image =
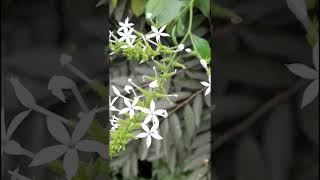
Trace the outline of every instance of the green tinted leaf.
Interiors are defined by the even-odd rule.
[[[179,37],[182,36],[186,35],[185,34],[185,29],[186,29],[184,24],[182,20],[182,18],[179,18],[177,25],[177,33]]]
[[[184,1],[178,0],[161,0],[164,4],[164,8],[161,10],[163,10],[159,15],[157,22],[158,25],[161,26],[165,25],[169,23],[177,17],[179,16],[181,8],[185,5]]]
[[[195,2],[195,6],[200,9],[200,10],[206,17],[210,17],[210,0],[198,0]]]
[[[182,132],[180,122],[178,116],[176,114],[172,114],[169,120],[169,122],[171,131],[171,135],[172,133],[175,140],[175,143],[178,144],[179,144],[179,140],[180,141],[182,136]]]
[[[131,0],[131,7],[132,11],[135,16],[139,16],[143,14],[145,9],[145,0]]]
[[[210,46],[207,40],[203,39],[204,38],[199,37],[196,35],[192,34],[191,37],[191,39],[193,46],[199,57],[200,58],[208,60],[211,58],[211,51]]]
[[[193,135],[195,128],[194,113],[190,105],[187,105],[184,110],[184,115],[185,125],[186,131],[188,136],[191,137]]]
[[[177,47],[178,45],[176,34],[177,26],[174,26],[173,30],[172,28],[171,36],[172,40]]]
[[[203,101],[202,96],[200,93],[195,99],[193,103],[193,109],[195,118],[195,122],[197,126],[199,126],[201,118],[203,107]]]
[[[165,8],[165,4],[166,0],[148,0],[147,4],[146,5],[146,13],[152,13],[151,19],[152,18],[159,16],[162,13],[164,8]]]
[[[176,149],[173,147],[172,147],[169,152],[167,160],[168,165],[171,172],[172,173],[176,172],[175,171],[176,163]]]

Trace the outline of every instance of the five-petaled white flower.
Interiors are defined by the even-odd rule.
[[[123,110],[120,110],[119,114],[122,114],[129,113],[130,120],[131,119],[132,119],[134,115],[134,111],[136,110],[140,110],[142,108],[138,106],[137,106],[139,99],[139,97],[135,97],[131,105],[130,101],[128,99],[124,99],[124,102],[127,107],[122,109]]]
[[[153,128],[156,129],[158,129],[159,125],[159,121],[157,117],[158,116],[164,117],[164,118],[168,117],[168,114],[166,110],[161,109],[155,110],[155,103],[152,99],[151,101],[150,105],[150,109],[142,108],[137,108],[141,111],[146,114],[147,114],[147,116],[144,121],[143,124],[148,124],[152,119],[153,124]]]
[[[147,138],[146,143],[147,147],[149,148],[151,145],[152,141],[152,137],[158,140],[162,140],[163,139],[159,134],[155,127],[153,126],[150,131],[148,126],[144,124],[141,124],[142,129],[146,132],[142,133],[141,133],[136,136],[138,138]]]
[[[169,37],[171,36],[167,33],[163,33],[164,29],[165,31],[166,25],[164,25],[164,26],[159,29],[159,30],[154,26],[151,27],[153,33],[146,36],[147,39],[150,39],[156,37],[156,41],[159,43],[161,43],[160,39],[162,35],[164,37]]]
[[[118,34],[122,37],[119,40],[119,42],[124,42],[125,40],[128,45],[133,45],[134,42],[137,37],[138,36],[131,34],[133,33],[133,29],[124,29],[124,31],[122,32],[118,32]]]
[[[120,27],[121,26],[118,30],[119,33],[119,31],[123,31],[128,30],[133,28],[131,27],[135,25],[134,24],[129,22],[129,18],[127,17],[125,20],[125,22],[119,22]]]
[[[199,82],[204,86],[208,88],[207,89],[205,93],[205,97],[206,96],[211,92],[211,76],[209,76],[208,81],[209,82],[201,81],[203,82]]]

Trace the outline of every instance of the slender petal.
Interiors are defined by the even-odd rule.
[[[147,116],[144,121],[143,124],[148,124],[151,120],[153,116],[154,115],[149,115],[151,114],[147,115]]]
[[[65,153],[68,149],[69,148],[65,145],[56,145],[58,146],[54,146],[48,147],[42,150],[38,153],[35,156],[33,160],[30,165],[31,166],[37,166],[45,164],[53,161],[57,159]]]
[[[28,110],[20,113],[16,116],[14,118],[11,122],[7,130],[7,132],[6,136],[9,140],[16,129],[21,123],[29,114],[31,111],[32,110]]]
[[[319,76],[318,72],[311,68],[303,64],[289,64],[291,65],[287,65],[288,69],[293,73],[296,75],[301,77],[305,79],[315,79],[319,78]]]
[[[165,118],[169,115],[168,114],[166,110],[158,109],[160,110],[157,110],[153,113],[159,116],[161,116]]]
[[[147,141],[146,141],[148,149],[151,145],[152,139],[150,135],[147,136]]]
[[[131,120],[134,116],[134,110],[132,108],[129,112],[129,116]]]
[[[150,106],[150,111],[153,112],[154,112],[155,108],[155,103],[152,99],[151,101]]]
[[[210,85],[210,83],[203,81],[204,82],[199,82],[204,86],[209,87]]]
[[[319,80],[317,80],[319,79],[315,80],[308,86],[304,92],[303,97],[302,104],[302,108],[306,106],[312,102],[312,100],[313,102],[318,95],[319,93]]]
[[[131,107],[131,103],[130,103],[129,99],[124,99],[124,102],[127,107]]]
[[[105,145],[99,142],[90,140],[82,140],[78,142],[75,147],[79,150],[81,151],[90,152],[95,152],[99,154],[99,155],[105,159],[107,158],[107,145]]]
[[[70,180],[74,177],[78,169],[79,163],[79,159],[77,150],[73,149],[71,150],[69,150],[66,154],[63,161],[63,165],[66,175],[67,179]]]
[[[86,113],[81,117],[79,122],[75,128],[72,135],[72,142],[75,143],[81,139],[85,134],[91,125],[92,122],[95,116],[95,110],[89,111],[91,112]]]
[[[149,134],[154,138],[160,140],[164,139],[156,132]]]
[[[64,125],[59,121],[58,121],[52,117],[46,117],[47,127],[51,135],[59,142],[63,144],[66,144],[70,142],[71,138],[68,132],[68,131]]]
[[[207,88],[205,92],[205,96],[208,96],[206,95],[210,94],[211,90],[211,88]]]
[[[138,138],[144,138],[148,136],[150,134],[146,133],[141,133],[136,136]]]
[[[123,114],[127,113],[132,109],[130,108],[124,108],[120,110],[119,114]]]

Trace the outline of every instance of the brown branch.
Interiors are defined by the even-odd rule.
[[[214,152],[223,145],[227,142],[235,137],[245,131],[253,125],[254,125],[257,120],[263,115],[268,112],[275,106],[280,104],[288,99],[292,96],[296,94],[305,84],[305,82],[301,80],[296,83],[291,87],[285,91],[274,97],[265,103],[246,119],[236,126],[231,129],[226,133],[217,138],[213,143],[212,147],[212,151]]]
[[[193,100],[196,96],[200,94],[206,89],[208,88],[206,87],[205,87],[201,89],[194,93],[194,94],[184,101],[176,106],[173,110],[169,112],[169,116],[176,112],[177,111],[181,108],[188,104],[189,102]]]

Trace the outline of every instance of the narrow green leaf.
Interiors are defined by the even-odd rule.
[[[185,34],[186,29],[184,24],[182,18],[179,18],[177,25],[177,33],[179,37],[186,35]]]
[[[194,113],[190,105],[187,105],[184,109],[184,114],[185,126],[188,137],[192,137],[193,134],[195,129]]]
[[[195,122],[198,127],[200,124],[203,108],[203,101],[202,96],[200,93],[195,99],[193,103],[193,109],[195,118]]]
[[[169,154],[168,155],[167,161],[169,169],[170,169],[171,173],[174,173],[175,172],[176,162],[176,148],[172,147],[170,150]]]
[[[182,135],[182,131],[179,119],[177,115],[178,114],[174,114],[170,117],[169,121],[171,133],[172,134],[176,144],[180,144],[179,143],[181,140]]]
[[[177,31],[176,33],[177,29],[177,26],[174,26],[172,30],[171,35],[172,40],[177,47],[179,45],[177,41],[177,36],[176,35]]]

